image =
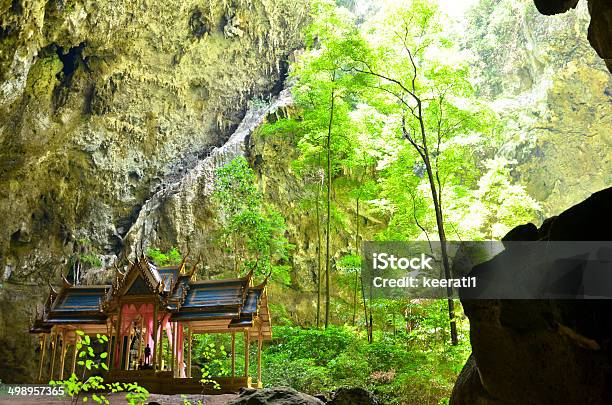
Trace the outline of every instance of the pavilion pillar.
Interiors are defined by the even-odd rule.
[[[114,348],[113,353],[118,357],[113,359],[113,363],[115,369],[121,369],[121,352],[122,346],[121,331],[122,311],[122,307],[120,303],[119,308],[119,312],[117,320],[116,329],[115,350]]]
[[[57,334],[53,334],[51,340],[52,359],[51,363],[51,367],[49,377],[50,380],[53,380],[54,371],[55,365],[55,361],[57,345]]]
[[[258,356],[257,365],[258,371],[257,369],[258,377],[257,385],[258,389],[263,387],[262,382],[262,344],[263,340],[262,337],[261,330],[259,331],[258,340]]]
[[[231,375],[233,379],[235,376],[235,332],[232,332],[231,337]]]
[[[163,322],[159,327],[159,357],[158,364],[160,369],[162,369],[163,363],[163,339],[164,335],[163,326]]]
[[[164,332],[163,328],[164,324],[163,319],[165,318],[165,314],[162,313],[162,321],[158,326],[159,330],[155,333],[159,333],[159,338],[158,343],[159,347],[158,354],[158,367],[161,371],[162,370],[163,362],[163,340]]]
[[[153,346],[151,356],[151,365],[154,371],[157,370],[157,366],[156,355],[159,350],[158,349],[158,316],[157,303],[154,303],[153,324],[153,329],[152,333],[153,339]]]
[[[67,349],[66,341],[65,336],[66,335],[65,331],[63,331],[60,338],[61,344],[61,350],[60,352],[61,356],[60,361],[59,380],[63,380],[65,364],[65,360]]]
[[[169,342],[170,344],[170,352],[171,350],[170,356],[169,369],[173,371],[173,375],[174,373],[174,352],[175,342],[176,344],[174,337],[174,323],[171,323],[171,330],[170,337],[171,337]]]
[[[122,343],[125,342],[125,344],[122,344],[122,352],[121,359],[125,359],[123,360],[122,369],[125,370],[129,370],[130,355],[131,347],[131,342],[132,338],[131,331],[131,325],[130,327],[130,333],[122,337]]]
[[[73,357],[71,367],[71,377],[73,373],[75,375],[76,363],[78,352],[77,346],[78,340],[78,334],[75,338],[75,340],[73,350]]]
[[[122,333],[120,333],[119,336],[119,355],[118,359],[119,365],[119,370],[124,370],[123,352],[124,350],[124,337]]]
[[[184,350],[185,337],[183,329],[183,324],[177,322],[176,331],[177,338],[176,357],[176,377],[181,378],[181,370],[184,373],[183,367],[185,358],[184,356],[185,354]]]
[[[136,364],[139,365],[142,358],[143,344],[143,340],[145,333],[143,333],[144,325],[143,320],[141,319],[139,327],[138,348],[137,353]],[[144,332],[148,333],[148,330]]]
[[[188,330],[187,341],[188,339],[188,350],[187,354],[188,356],[187,365],[186,376],[187,378],[191,378],[192,357],[192,336],[191,325]]]
[[[46,348],[47,334],[40,334],[39,337],[40,350],[41,352],[39,368],[38,379],[39,382],[42,382],[42,375],[43,367],[45,356]]]
[[[112,349],[112,347],[113,325],[111,321],[110,326],[110,331],[108,336],[107,349],[106,365],[108,370],[110,370],[111,363]],[[79,339],[78,335],[77,334],[77,339]],[[76,352],[76,347],[75,348],[75,354]],[[75,346],[76,346],[76,342],[75,341]]]
[[[250,388],[249,377],[249,354],[250,338],[248,329],[246,329],[244,335],[245,365],[244,372],[245,370],[245,376],[247,380],[247,387]]]
[[[179,334],[178,331],[179,327],[178,322],[174,322],[174,338],[172,339],[174,342],[174,355],[172,359],[172,375],[176,378],[180,376],[179,366],[178,361],[179,361],[178,354],[178,350],[180,346],[179,343],[178,338]]]

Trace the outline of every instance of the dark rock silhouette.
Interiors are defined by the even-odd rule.
[[[591,17],[591,21],[588,32],[588,40],[601,58],[604,59],[609,70],[612,71],[612,2],[609,0],[588,0],[589,10]],[[546,15],[552,15],[566,12],[577,5],[579,0],[533,0],[539,12]]]
[[[473,352],[458,378],[451,399],[452,405],[500,404],[612,404],[612,316],[612,300],[462,300],[466,315],[470,320],[471,330],[470,335]],[[522,225],[509,232],[503,240],[516,241],[532,240],[577,241],[612,240],[612,187],[594,194],[583,202],[548,220],[538,229],[530,225]],[[486,270],[487,262],[475,267],[474,271]],[[509,265],[507,271],[513,271]]]

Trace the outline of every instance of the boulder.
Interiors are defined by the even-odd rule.
[[[612,300],[462,300],[465,312],[470,320],[471,329],[470,336],[473,352],[457,380],[451,399],[451,405],[496,404],[612,404],[612,314]],[[612,240],[612,187],[594,194],[583,202],[548,220],[534,233],[533,228],[525,226],[509,233],[503,240],[558,240],[569,241]],[[474,267],[473,272],[486,271],[488,262]],[[513,269],[509,265],[504,268],[510,273]]]
[[[307,394],[301,393],[289,387],[273,387],[275,388],[256,389],[248,389],[242,390],[238,398],[227,403],[227,405],[322,405],[325,403],[314,397]]]
[[[380,403],[374,396],[373,394],[368,391],[361,388],[340,388],[332,393],[331,400],[326,403],[329,405],[379,405]]]

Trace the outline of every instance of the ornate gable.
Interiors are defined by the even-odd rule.
[[[159,295],[162,287],[162,283],[156,269],[153,265],[149,264],[145,257],[141,256],[136,262],[131,263],[126,273],[117,272],[113,283],[112,296],[117,297],[127,295]]]
[[[125,294],[126,295],[143,295],[150,294],[151,292],[148,286],[141,276],[139,274],[132,283],[131,285]]]

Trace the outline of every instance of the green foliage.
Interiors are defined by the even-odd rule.
[[[200,369],[206,369],[208,376],[224,376],[229,375],[231,368],[231,358],[226,350],[231,344],[231,336],[223,334],[199,334],[194,336],[193,342],[194,346],[192,352],[193,364]],[[237,360],[240,360],[240,356],[237,356]]]
[[[80,237],[82,238],[75,238],[76,246],[76,253],[71,256],[70,261],[70,267],[74,268],[77,267],[81,268],[81,265],[85,270],[90,269],[98,268],[102,267],[103,263],[98,254],[96,254],[91,241],[89,239]]]
[[[288,385],[311,394],[344,386],[363,386],[391,404],[430,404],[447,403],[453,384],[469,353],[467,320],[458,309],[459,346],[448,346],[448,312],[445,300],[369,300],[360,296],[359,241],[373,235],[380,240],[437,239],[438,230],[431,187],[435,185],[449,239],[499,239],[510,227],[537,217],[540,207],[511,176],[512,163],[495,156],[503,143],[503,124],[473,88],[473,73],[450,35],[444,32],[444,18],[435,4],[424,0],[405,2],[384,1],[364,20],[358,20],[347,10],[331,0],[315,0],[311,8],[311,24],[305,32],[306,49],[290,70],[293,83],[292,93],[300,113],[272,121],[258,130],[258,137],[282,137],[297,147],[299,155],[291,164],[291,169],[304,183],[300,212],[317,217],[318,250],[321,259],[322,235],[333,233],[331,250],[334,269],[332,279],[332,319],[339,325],[325,330],[300,328],[293,310],[280,301],[270,303],[275,320],[274,343],[264,351],[264,381],[267,386]],[[276,287],[293,288],[289,274],[291,260],[282,216],[266,204],[256,185],[256,177],[245,158],[238,158],[217,171],[215,198],[221,208],[223,230],[219,239],[233,256],[238,274],[254,268],[261,275],[274,268]],[[199,338],[196,352],[204,380],[228,368],[229,357],[215,348],[227,345],[226,341]],[[365,330],[364,301],[374,318],[374,340],[370,345]],[[322,268],[312,270],[314,280],[321,277]],[[495,44],[483,44],[482,52],[489,52]],[[484,1],[483,11],[491,7],[492,1]],[[358,227],[368,222],[369,230]]]
[[[182,260],[182,256],[178,249],[173,246],[170,250],[164,253],[159,249],[155,248],[148,248],[146,253],[149,258],[153,261],[156,266],[161,266],[175,265],[179,264]]]
[[[105,393],[114,393],[125,392],[126,401],[131,405],[143,405],[149,397],[148,391],[136,383],[105,383],[103,377],[96,375],[91,375],[85,379],[86,371],[102,370],[109,371],[106,364],[108,353],[104,352],[97,355],[92,346],[92,339],[81,330],[76,331],[78,338],[76,345],[78,359],[77,364],[83,367],[83,372],[80,379],[74,372],[67,380],[53,380],[48,383],[53,386],[63,386],[66,392],[72,399],[74,403],[78,403],[80,397],[83,402],[88,402],[90,399],[99,404],[109,404],[109,401]],[[107,345],[109,336],[97,334],[96,339],[97,343],[101,345]]]
[[[331,1],[321,0],[312,3],[312,23],[306,31],[307,52],[293,65],[294,97],[302,112],[300,116],[279,120],[264,127],[261,132],[267,136],[291,135],[301,153],[293,165],[295,172],[306,180],[306,187],[321,187],[320,173],[325,172],[329,155],[333,187],[332,218],[320,220],[333,222],[333,229],[353,231],[346,210],[336,206],[355,207],[359,200],[361,210],[379,215],[388,225],[377,234],[378,239],[398,240],[437,239],[437,226],[429,182],[422,156],[408,138],[427,146],[438,193],[445,216],[449,237],[459,239],[499,239],[512,225],[535,219],[539,206],[511,179],[509,170],[496,170],[495,181],[499,196],[489,200],[505,208],[488,210],[492,205],[483,202],[492,194],[481,189],[490,178],[488,163],[495,160],[493,153],[500,146],[502,129],[497,117],[477,95],[471,83],[472,77],[465,59],[443,28],[443,16],[434,3],[419,0],[406,3],[383,2],[375,14],[359,25],[350,12]],[[305,211],[319,206],[328,186],[325,182],[323,189],[306,194]],[[332,121],[329,147],[326,135]],[[518,209],[523,202],[526,209]]]
[[[358,386],[371,390],[387,404],[437,404],[449,397],[457,375],[468,357],[470,349],[467,339],[468,324],[461,313],[458,320],[461,345],[454,347],[448,345],[443,335],[447,322],[445,300],[422,300],[410,302],[391,302],[380,305],[376,312],[377,323],[384,322],[383,313],[397,312],[394,328],[389,325],[384,330],[376,329],[373,344],[368,344],[365,332],[349,327],[330,327],[326,329],[304,329],[292,326],[284,327],[274,326],[274,342],[264,351],[264,383],[268,386],[285,385],[312,394],[335,389],[345,386]]]
[[[212,378],[215,376],[222,376],[228,373],[227,369],[224,367],[224,363],[222,359],[227,357],[227,353],[223,345],[218,347],[212,342],[203,346],[203,348],[198,352],[201,363],[201,375],[200,382],[204,385],[212,385],[213,389],[220,389],[221,387],[217,381]]]
[[[518,224],[534,221],[540,215],[541,207],[539,203],[529,196],[524,187],[515,183],[511,180],[510,171],[511,162],[499,157],[484,162],[486,170],[477,183],[477,189],[472,193],[467,193],[456,198],[453,207],[448,213],[450,218],[462,231],[462,236],[474,240],[499,240],[511,229]]]
[[[100,268],[102,265],[102,261],[97,254],[82,254],[79,256],[79,260],[84,264],[90,268]]]
[[[219,238],[220,243],[224,244],[227,252],[232,254],[234,258],[234,271],[241,273],[252,270],[258,275],[266,275],[272,272],[277,279],[283,279],[287,269],[283,264],[291,247],[285,236],[286,227],[284,217],[269,204],[264,203],[263,197],[255,185],[255,174],[244,157],[238,157],[216,171],[216,176],[214,197],[219,204],[223,225],[222,233]]]

